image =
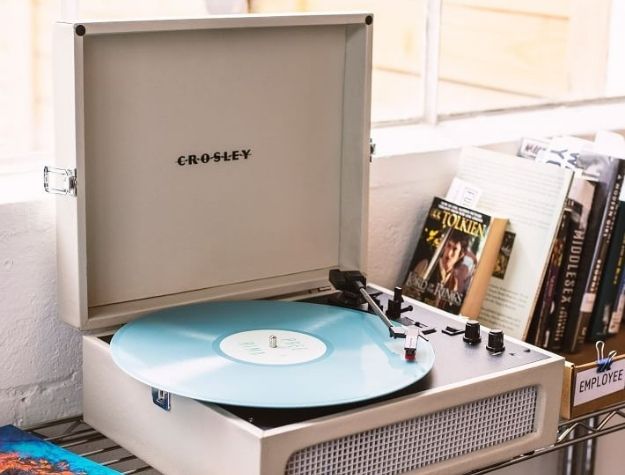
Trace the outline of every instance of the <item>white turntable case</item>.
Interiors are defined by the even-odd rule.
[[[129,377],[113,364],[105,331],[155,309],[213,299],[292,298],[326,286],[329,268],[366,270],[370,86],[372,17],[366,14],[332,15],[221,17],[198,20],[57,24],[55,55],[57,170],[49,170],[49,183],[64,177],[57,202],[60,317],[82,330],[98,330],[83,337],[84,420],[166,474],[319,474],[316,460],[333,450],[337,473],[405,473],[462,472],[535,449],[554,440],[558,413],[547,409],[559,403],[562,361],[553,358],[460,385],[431,390],[309,421],[263,430],[217,406],[173,395],[169,412],[152,404],[151,389]],[[476,434],[467,426],[443,445],[427,438],[450,428],[449,423],[507,403],[515,411],[530,391],[532,408],[523,424],[502,423],[501,434]]]

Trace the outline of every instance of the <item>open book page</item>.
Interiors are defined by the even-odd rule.
[[[477,148],[466,148],[462,150],[457,177],[482,189],[479,206],[484,212],[509,218],[508,237],[504,239],[504,246],[510,251],[505,260],[506,265],[497,267],[491,280],[480,314],[480,319],[486,326],[503,329],[507,334],[520,339],[525,338],[548,259],[572,178],[572,171],[504,154]]]

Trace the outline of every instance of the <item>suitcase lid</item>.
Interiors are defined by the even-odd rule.
[[[49,190],[68,194],[57,198],[57,234],[60,316],[76,327],[87,329],[113,327],[152,310],[206,300],[272,297],[326,286],[330,268],[366,268],[370,100],[371,16],[364,14],[329,15],[235,16],[188,20],[58,23],[55,32],[55,108],[57,169],[47,169],[45,181]]]

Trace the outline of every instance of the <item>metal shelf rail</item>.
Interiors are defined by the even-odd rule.
[[[570,450],[564,458],[563,473],[567,475],[582,473],[592,473],[592,456],[593,450],[592,441],[599,437],[625,429],[625,403],[596,411],[559,424],[557,442],[552,445],[473,472],[470,475],[481,475],[565,448],[571,449],[577,444],[585,442],[587,446],[576,454]],[[141,473],[145,475],[160,475],[157,471],[89,426],[79,416],[36,426],[29,429],[30,432],[42,438],[120,472],[125,475],[132,475]],[[608,427],[610,420],[614,423]]]
[[[577,444],[586,442],[586,446],[576,454],[570,451],[566,455],[563,466],[563,473],[567,475],[579,473],[592,473],[592,457],[594,450],[593,440],[601,436],[609,434],[625,429],[625,402],[620,404],[606,408],[575,418],[560,423],[558,429],[558,436],[555,444],[473,472],[470,475],[481,475],[537,457],[555,451],[567,448],[571,449]],[[610,420],[614,423],[608,427]],[[574,458],[578,463],[573,463]]]
[[[79,416],[47,423],[28,428],[29,432],[43,439],[77,454],[95,461],[101,465],[108,467],[125,475],[132,475],[141,473],[143,475],[160,475],[157,471],[88,425]]]

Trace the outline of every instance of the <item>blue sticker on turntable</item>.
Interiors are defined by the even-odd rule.
[[[171,393],[199,400],[234,405],[273,408],[293,408],[327,406],[362,401],[385,395],[403,389],[424,377],[434,365],[434,351],[428,342],[419,340],[415,362],[407,362],[403,356],[404,339],[390,339],[387,328],[376,316],[357,310],[300,302],[264,301],[202,303],[159,311],[129,323],[116,332],[111,342],[112,358],[120,368],[134,378],[146,384]]]

